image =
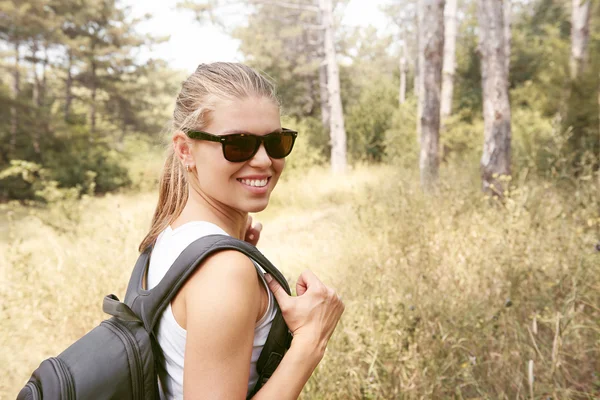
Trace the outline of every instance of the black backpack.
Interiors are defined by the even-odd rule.
[[[162,312],[195,269],[205,258],[216,252],[227,249],[237,250],[245,254],[262,266],[290,294],[288,283],[281,273],[252,245],[226,235],[210,235],[199,239],[189,245],[180,255],[157,286],[151,290],[142,289],[142,282],[148,267],[151,248],[146,249],[138,259],[129,282],[124,302],[120,302],[114,294],[106,296],[103,303],[103,310],[114,317],[104,321],[57,356],[44,360],[18,395],[17,400],[41,399],[50,400],[114,399],[153,400],[159,398],[158,381],[156,366],[162,354],[153,334],[153,329]],[[291,344],[291,335],[278,308],[268,337],[257,362],[258,381],[248,397],[252,397],[269,379]]]

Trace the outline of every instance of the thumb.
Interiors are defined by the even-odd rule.
[[[265,276],[266,281],[276,300],[280,307],[284,307],[290,300],[291,298],[276,280],[271,275],[267,273]]]

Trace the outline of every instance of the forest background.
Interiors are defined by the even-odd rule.
[[[308,266],[343,293],[348,308],[324,360],[303,391],[303,398],[589,398],[600,397],[600,195],[600,4],[596,1],[563,0],[477,1],[390,0],[381,9],[395,29],[345,26],[342,22],[347,1],[253,1],[243,3],[184,1],[178,7],[195,16],[198,24],[214,24],[239,41],[242,61],[267,73],[277,83],[286,125],[301,132],[269,209],[258,216],[266,226],[260,246],[292,278]],[[0,2],[0,200],[1,371],[0,398],[12,398],[41,359],[58,353],[104,318],[98,304],[105,293],[122,293],[154,205],[171,111],[180,83],[191,71],[177,71],[160,59],[140,60],[139,51],[165,39],[139,32],[139,23],[152,17],[133,18],[129,7],[113,0],[24,0]],[[485,88],[488,49],[505,54],[504,85],[509,113],[497,111],[494,120],[509,121],[494,131],[508,146],[501,147],[508,164],[490,172],[484,161],[493,137],[484,116],[484,105],[497,101]],[[482,32],[498,32],[498,22],[486,20],[481,10],[493,3],[510,12],[498,21],[511,33],[501,49],[483,40]],[[244,16],[234,27],[227,23],[229,14]],[[450,94],[442,88],[451,79]]]

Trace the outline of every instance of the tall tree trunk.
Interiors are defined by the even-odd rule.
[[[420,42],[421,44],[421,25],[420,16],[424,14],[423,8],[425,4],[419,0],[417,0],[416,27],[416,47],[417,51],[416,56],[414,59],[414,91],[417,101],[416,135],[417,135],[416,139],[417,143],[420,143],[421,133],[421,122],[419,117],[422,113],[422,102],[421,102],[423,90],[423,83],[422,79],[423,75],[421,68],[422,62]]]
[[[586,149],[585,132],[585,127],[582,121],[582,111],[581,104],[586,101],[586,93],[589,88],[583,78],[583,73],[586,67],[586,63],[588,56],[589,29],[591,0],[572,0],[571,27],[571,51],[569,63],[570,75],[570,80],[566,85],[564,101],[561,111],[561,115],[563,118],[563,129],[567,129],[571,130],[565,150],[565,155],[570,159],[570,163],[576,167],[581,156]]]
[[[10,141],[9,146],[11,153],[13,156],[16,150],[17,137],[18,123],[18,112],[16,103],[18,102],[20,94],[20,42],[17,40],[14,44],[14,50],[15,58],[13,74],[13,85],[12,87],[14,104],[10,108],[11,117],[10,134]]]
[[[407,53],[406,44],[407,43],[403,42],[402,47],[402,51],[399,64],[400,72],[399,100],[400,107],[406,100],[407,72],[408,67],[407,62]]]
[[[39,118],[37,121],[39,125],[34,127],[32,131],[32,143],[34,150],[35,154],[40,154],[40,146],[39,142],[40,138],[40,129],[44,119],[46,119],[42,109],[42,82],[38,73],[37,68],[37,64],[38,60],[37,55],[38,49],[38,45],[35,41],[31,50],[32,55],[31,59],[32,61],[32,69],[34,78],[33,95],[33,102],[37,107],[37,111]]]
[[[419,100],[420,143],[420,165],[421,185],[426,190],[432,189],[438,179],[439,157],[440,98],[444,44],[444,0],[419,0],[419,72],[421,84]]]
[[[73,55],[70,49],[67,52],[68,61],[67,70],[67,76],[65,90],[65,102],[64,117],[65,121],[69,122],[70,110],[73,96],[72,91],[73,80],[72,73]]]
[[[504,2],[499,0],[478,0],[479,40],[479,50],[481,59],[484,126],[484,143],[481,164],[482,185],[484,191],[500,196],[505,192],[499,176],[510,175],[511,147],[511,116],[508,89],[508,76],[506,56],[506,38],[504,18]]]
[[[571,46],[570,67],[571,79],[576,80],[583,70],[586,58],[588,41],[589,41],[589,30],[590,10],[591,0],[572,0],[571,36]]]
[[[97,93],[96,70],[96,65],[94,60],[92,60],[91,65],[91,71],[92,75],[91,84],[91,93],[90,116],[90,134],[92,138],[94,134],[96,126],[96,97]]]
[[[346,153],[346,136],[340,91],[339,73],[334,42],[333,19],[333,13],[332,0],[319,0],[320,11],[322,16],[324,35],[324,51],[327,70],[327,82],[329,101],[330,117],[331,157],[331,164],[333,172],[340,173],[345,171],[347,166]]]
[[[320,98],[321,116],[323,128],[325,133],[329,135],[330,127],[330,114],[329,97],[327,81],[327,66],[323,61],[319,67],[319,80]]]
[[[512,30],[511,28],[512,24],[512,0],[503,0],[503,13],[504,19],[503,23],[504,29],[503,28],[504,36],[504,43],[505,65],[507,80],[510,85],[510,58],[511,54]]]
[[[443,77],[441,97],[441,104],[440,108],[442,124],[444,119],[451,115],[452,107],[453,92],[455,71],[455,62],[457,27],[457,0],[447,0],[445,8],[445,20],[444,46],[443,69]]]

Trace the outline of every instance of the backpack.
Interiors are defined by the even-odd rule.
[[[253,246],[240,240],[224,235],[209,235],[194,241],[180,255],[157,286],[150,290],[143,289],[142,285],[149,263],[151,246],[139,256],[129,282],[124,302],[120,302],[115,295],[105,296],[102,309],[112,316],[78,340],[59,355],[43,361],[17,396],[17,400],[35,400],[130,399],[134,400],[159,399],[157,364],[161,359],[162,353],[155,339],[153,329],[163,311],[197,266],[209,255],[222,250],[231,249],[240,251],[262,266],[290,294],[289,285],[281,273]],[[265,344],[257,362],[258,381],[248,397],[252,397],[268,380],[290,346],[292,337],[278,308]]]

